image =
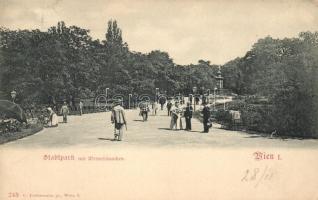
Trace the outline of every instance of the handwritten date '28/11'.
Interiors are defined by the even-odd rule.
[[[267,166],[264,168],[259,168],[249,169],[245,170],[243,177],[242,176],[241,182],[246,182],[255,183],[254,187],[256,187],[260,184],[265,181],[271,181],[275,175],[277,171],[272,168]]]

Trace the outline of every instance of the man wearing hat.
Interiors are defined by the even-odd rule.
[[[140,116],[144,117],[143,118],[143,121],[147,121],[148,119],[148,112],[150,111],[149,104],[149,100],[145,100],[147,101],[140,103]]]
[[[186,129],[187,131],[191,130],[191,120],[193,112],[193,108],[190,103],[191,102],[187,102],[187,107],[185,108],[184,115],[186,123]]]
[[[204,131],[202,132],[207,133],[209,132],[209,128],[210,128],[208,124],[210,123],[210,115],[211,117],[210,109],[206,102],[203,102],[203,106],[204,106],[202,111],[203,117],[203,121]]]
[[[172,106],[171,100],[168,100],[167,106],[168,116],[172,115],[171,114],[171,110]]]
[[[125,116],[124,108],[121,105],[121,101],[119,100],[115,102],[114,105],[113,110],[112,108],[111,122],[114,123],[115,128],[114,139],[115,140],[120,141],[122,140],[123,132],[123,128],[124,124],[126,126],[127,124]],[[115,132],[117,131],[118,133]]]
[[[66,123],[67,123],[67,116],[69,113],[69,109],[65,100],[64,103],[62,107],[61,106],[61,111],[60,112],[63,116],[63,122]]]

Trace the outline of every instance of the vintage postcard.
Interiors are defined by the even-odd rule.
[[[0,200],[193,200],[318,200],[318,1],[312,0],[89,0],[0,0]]]

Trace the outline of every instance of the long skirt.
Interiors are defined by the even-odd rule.
[[[53,114],[51,120],[51,122],[49,126],[54,126],[52,127],[57,126],[58,126],[58,116],[55,114]]]
[[[178,113],[178,115],[172,114],[171,116],[170,129],[172,129],[181,130],[182,128],[182,122],[181,117]]]

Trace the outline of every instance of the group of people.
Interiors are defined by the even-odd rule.
[[[55,105],[54,109],[52,107],[48,107],[47,110],[48,114],[47,127],[54,127],[58,126],[58,120],[57,113],[53,110],[58,110],[57,109]],[[63,123],[67,123],[67,116],[69,115],[70,111],[70,104],[69,106],[65,100],[63,103],[63,104],[60,109],[60,115],[64,116],[63,117]],[[83,109],[84,105],[82,101],[80,99],[79,104],[79,115],[82,115],[83,113]]]
[[[184,130],[188,131],[192,130],[192,126],[191,121],[193,114],[193,108],[190,102],[187,102],[185,107],[180,106],[180,102],[175,100],[174,106],[170,99],[166,104],[167,109],[169,114],[167,115],[171,117],[170,126],[170,130],[183,130],[183,126],[182,119],[185,118],[185,125],[186,125]],[[112,110],[111,117],[111,121],[114,125],[114,140],[118,141],[122,141],[123,131],[123,127],[127,127],[127,122],[124,109],[121,105],[121,101],[116,101]],[[212,123],[211,119],[210,108],[206,102],[202,102],[203,107],[201,112],[203,121],[203,133],[208,133],[210,128],[212,127]],[[148,120],[148,114],[150,111],[150,105],[152,105],[153,115],[157,114],[158,107],[156,102],[150,103],[148,100],[138,105],[140,109],[139,115],[143,117],[144,122]]]
[[[169,105],[168,115],[171,116],[170,129],[173,130],[182,130],[183,128],[183,126],[181,118],[184,114],[184,112],[180,105],[179,101],[176,101],[174,106]],[[189,125],[191,127],[191,120],[190,123],[186,123],[186,125],[188,128],[187,130],[192,130],[191,129],[191,128],[189,129]],[[191,116],[190,121],[192,117],[192,109],[191,112]],[[171,106],[171,108],[169,107]],[[190,108],[191,110],[191,107]]]
[[[50,107],[47,108],[48,114],[48,119],[47,126],[50,127],[57,127],[58,125],[58,118],[56,112]],[[69,108],[66,102],[67,101],[65,101],[62,106],[60,110],[60,113],[63,117],[63,123],[67,123],[67,117],[69,113]],[[82,114],[82,110],[80,113]]]
[[[160,106],[162,111],[166,103],[167,113],[171,118],[170,123],[170,130],[181,130],[192,131],[192,125],[191,121],[193,114],[193,108],[191,104],[191,98],[190,101],[186,103],[186,106],[181,105],[178,99],[173,103],[170,99],[167,102],[159,99],[157,104],[156,100],[155,102],[146,101],[139,104],[140,111],[138,115],[142,116],[144,122],[148,120],[148,114],[150,111],[150,106],[152,109],[152,113],[154,116],[157,115],[158,110],[158,103],[162,105]],[[119,100],[115,101],[111,112],[111,121],[114,125],[114,140],[121,141],[123,136],[123,127],[127,127],[127,122],[124,109],[122,106],[122,102]],[[203,132],[208,133],[210,128],[212,127],[212,123],[210,117],[210,109],[206,102],[204,101],[202,102],[203,108],[201,112],[203,120]],[[56,113],[50,106],[47,110],[49,115],[48,120],[48,127],[54,127],[58,126],[58,118]],[[63,117],[63,123],[67,123],[67,117],[70,111],[65,100],[60,110],[60,113]],[[83,113],[83,104],[81,100],[79,104],[80,111],[80,115],[84,114]],[[185,121],[185,128],[183,128],[183,121]]]
[[[186,107],[181,107],[179,101],[176,101],[174,106],[173,107],[171,102],[168,102],[167,106],[168,114],[170,117],[171,115],[170,129],[173,130],[183,130],[182,122],[182,118],[186,119],[185,120],[186,127],[185,128],[186,131],[190,131],[192,129],[192,125],[191,121],[193,114],[193,108],[190,102],[187,102]],[[202,132],[207,133],[208,133],[210,128],[212,127],[212,123],[210,111],[210,108],[206,102],[203,102],[203,108],[201,112],[203,120],[204,131]]]

